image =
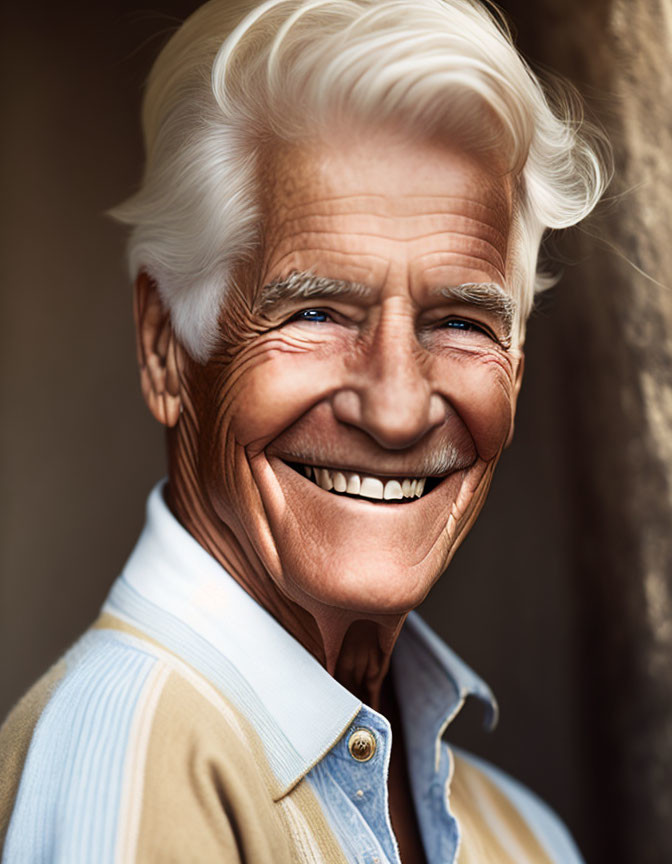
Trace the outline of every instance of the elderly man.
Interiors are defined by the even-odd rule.
[[[492,767],[445,744],[443,734],[469,694],[483,700],[493,721],[496,707],[488,688],[411,612],[427,595],[480,511],[500,454],[510,438],[522,372],[524,327],[532,303],[539,241],[545,228],[574,224],[592,209],[604,186],[604,169],[575,117],[552,109],[499,22],[472,0],[272,0],[243,15],[214,0],[193,15],[167,44],[152,71],[144,111],[147,165],[140,192],[116,213],[133,228],[130,242],[142,391],[153,415],[168,428],[169,476],[149,497],[146,528],[96,623],[16,708],[1,732],[4,861],[137,862],[539,862],[580,860],[570,837],[540,801]]]

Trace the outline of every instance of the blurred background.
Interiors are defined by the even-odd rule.
[[[567,236],[551,238],[546,254],[565,272],[559,286],[542,298],[529,326],[526,372],[514,445],[505,453],[482,517],[422,610],[427,620],[496,691],[502,718],[494,734],[482,732],[479,711],[469,705],[450,735],[517,777],[548,801],[566,821],[589,862],[652,864],[672,861],[672,240],[672,0],[511,0],[504,4],[524,54],[537,66],[553,68],[573,80],[609,133],[616,149],[617,179],[597,218]],[[173,0],[56,4],[35,0],[31,4],[4,3],[1,33],[2,185],[0,364],[2,494],[0,596],[0,717],[94,617],[142,527],[145,496],[164,472],[164,437],[142,403],[135,366],[130,290],[123,262],[123,233],[103,213],[135,189],[142,161],[138,115],[143,81],[161,45],[199,3]]]

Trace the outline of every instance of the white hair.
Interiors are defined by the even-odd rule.
[[[415,135],[439,134],[479,151],[504,153],[516,180],[511,265],[506,275],[508,287],[519,303],[515,331],[520,339],[536,292],[549,284],[548,278],[536,273],[539,248],[545,229],[572,226],[591,212],[610,179],[599,133],[583,121],[578,99],[568,87],[552,101],[515,48],[504,22],[475,0],[268,0],[245,14],[228,0],[210,0],[190,17],[164,47],[150,74],[143,107],[146,165],[140,190],[111,214],[132,227],[128,250],[132,279],[143,269],[155,280],[179,338],[195,359],[205,361],[217,340],[219,318],[235,264],[251,259],[260,243],[256,166],[261,146],[274,139],[297,141],[327,130],[334,120],[344,116],[371,127],[391,120]]]

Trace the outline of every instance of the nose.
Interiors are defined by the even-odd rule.
[[[428,373],[428,365],[417,342],[412,317],[384,311],[367,349],[357,355],[356,366],[344,387],[332,396],[332,407],[337,420],[362,429],[379,444],[388,449],[402,449],[411,446],[444,421],[448,407],[443,397],[432,388]]]

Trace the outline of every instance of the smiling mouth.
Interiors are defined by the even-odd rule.
[[[325,491],[355,499],[374,500],[384,502],[394,502],[409,503],[427,494],[445,478],[436,476],[418,477],[403,477],[393,478],[360,472],[348,471],[293,462],[286,462],[287,465],[310,480]]]

